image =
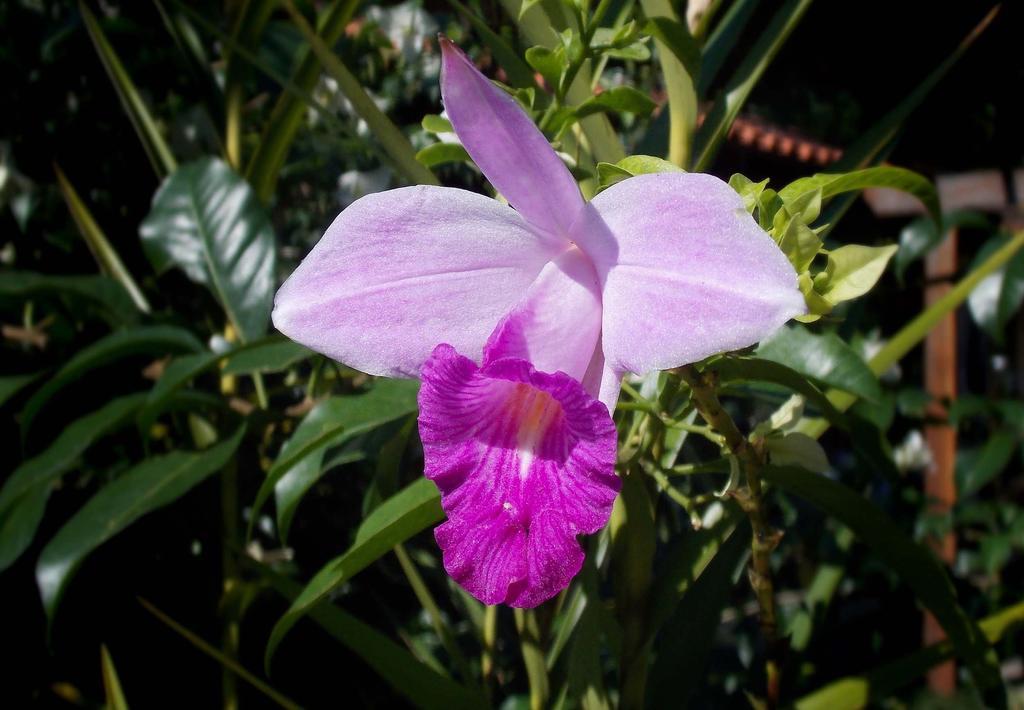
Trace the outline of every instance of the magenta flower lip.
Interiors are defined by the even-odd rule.
[[[456,46],[442,36],[442,99],[454,130],[481,171],[510,205],[459,189],[424,186],[402,188],[364,197],[343,211],[277,294],[273,316],[276,327],[290,338],[373,376],[422,377],[420,428],[427,474],[439,487],[448,520],[435,531],[448,573],[486,604],[536,605],[564,588],[579,569],[583,554],[576,536],[596,532],[606,523],[620,482],[614,473],[615,431],[611,418],[623,375],[675,367],[756,343],[806,309],[795,271],[777,245],[748,215],[739,196],[725,182],[706,174],[664,173],[626,178],[586,203],[568,169],[515,100],[483,76]]]

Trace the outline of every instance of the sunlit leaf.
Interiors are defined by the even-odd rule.
[[[889,261],[895,253],[898,247],[894,245],[879,247],[851,244],[829,251],[826,269],[815,277],[815,290],[831,303],[835,304],[856,298],[870,291],[881,277]]]
[[[51,624],[67,582],[87,555],[141,517],[176,500],[224,466],[234,453],[242,439],[245,427],[241,427],[230,438],[201,452],[186,452],[178,451],[144,460],[101,489],[60,529],[43,550],[36,567],[36,579],[47,616]]]
[[[870,400],[878,400],[881,391],[876,377],[856,352],[835,334],[815,334],[803,327],[783,328],[760,344],[757,350],[758,357],[780,363],[805,376],[829,386],[849,392]]]
[[[112,659],[106,646],[101,647],[101,667],[105,701],[105,710],[128,710],[128,706]]]
[[[449,163],[464,162],[472,162],[471,158],[466,150],[461,144],[455,143],[438,142],[427,146],[416,153],[415,158],[426,167],[431,168]]]
[[[148,257],[159,273],[174,267],[181,268],[192,281],[207,286],[221,304],[243,341],[255,340],[266,332],[273,300],[276,251],[274,232],[267,213],[248,184],[224,162],[213,158],[205,158],[180,167],[163,184],[154,197],[152,208],[140,227],[139,233]]]
[[[391,550],[393,546],[404,541],[443,518],[439,494],[435,485],[426,478],[420,478],[380,505],[363,522],[357,531],[355,540],[347,552],[329,562],[320,570],[295,599],[289,609],[274,627],[267,645],[265,660],[267,666],[284,637],[300,618],[314,609],[330,592]]]

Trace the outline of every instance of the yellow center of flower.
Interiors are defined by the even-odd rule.
[[[545,433],[551,425],[561,415],[561,407],[550,394],[525,383],[517,383],[513,388],[508,401],[509,411],[517,425],[517,451],[519,462],[519,470],[521,479],[527,478],[530,467]]]

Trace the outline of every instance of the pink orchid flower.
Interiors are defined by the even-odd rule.
[[[739,196],[725,182],[706,174],[666,173],[636,176],[613,185],[587,203],[572,176],[536,126],[511,97],[484,77],[458,48],[442,38],[442,98],[453,128],[482,172],[511,205],[460,189],[426,186],[401,188],[363,197],[344,210],[278,293],[273,317],[276,328],[293,339],[354,368],[376,376],[421,377],[419,426],[425,454],[425,475],[437,484],[448,519],[434,531],[448,573],[483,603],[533,607],[564,589],[581,568],[584,554],[576,536],[598,532],[607,522],[621,482],[615,472],[616,430],[611,418],[623,374],[671,368],[755,343],[806,309],[792,265],[747,213]]]

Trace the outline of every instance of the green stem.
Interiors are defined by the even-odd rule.
[[[541,638],[540,629],[535,610],[515,608],[514,612],[516,625],[520,638],[521,650],[528,677],[530,692],[530,710],[542,710],[546,706],[550,690],[549,681]]]
[[[678,372],[690,387],[695,405],[706,422],[722,434],[729,449],[741,464],[746,475],[747,490],[736,495],[738,501],[750,520],[753,532],[752,541],[752,565],[749,571],[749,578],[759,606],[759,618],[766,649],[766,706],[771,709],[778,706],[780,687],[780,644],[771,567],[771,553],[777,545],[780,534],[771,527],[767,518],[761,474],[764,463],[763,455],[740,431],[731,417],[724,409],[718,399],[713,374],[698,372],[694,366],[683,366]]]
[[[497,625],[498,605],[485,606],[483,625],[481,662],[481,672],[482,682],[489,695],[495,666],[495,651],[497,636]]]
[[[474,682],[466,659],[450,631],[442,616],[440,609],[403,545],[399,544],[395,546],[393,550],[406,577],[418,600],[430,617],[432,625],[442,644],[452,660],[464,682],[469,683]]]
[[[257,371],[252,373],[252,377],[258,405],[261,410],[268,410],[269,403],[264,381],[261,373]]]

